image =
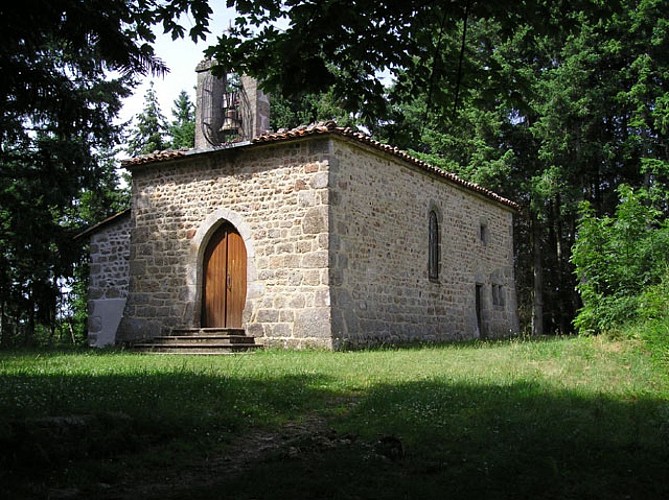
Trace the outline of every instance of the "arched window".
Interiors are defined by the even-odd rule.
[[[438,280],[439,276],[439,259],[440,261],[439,248],[440,237],[439,230],[439,223],[437,214],[433,209],[429,214],[429,235],[428,272],[429,280]]]

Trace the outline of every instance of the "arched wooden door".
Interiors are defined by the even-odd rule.
[[[236,230],[229,224],[224,224],[212,235],[205,252],[203,264],[203,290],[202,313],[202,326],[212,328],[241,328],[243,311],[246,299],[247,285],[247,255],[245,246],[242,238]]]

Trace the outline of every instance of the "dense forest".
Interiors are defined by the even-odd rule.
[[[256,77],[272,96],[273,127],[280,128],[333,118],[343,125],[359,126],[379,140],[404,148],[421,158],[500,193],[522,205],[515,227],[517,283],[524,329],[533,333],[599,333],[636,319],[664,315],[669,294],[669,236],[667,194],[669,167],[669,17],[664,0],[636,0],[555,2],[546,0],[482,2],[450,2],[415,0],[227,1],[238,12],[232,24],[206,52],[220,63],[217,71],[243,73]],[[202,39],[208,31],[211,9],[207,0],[82,2],[62,0],[52,2],[30,1],[0,9],[7,29],[3,30],[0,63],[3,68],[0,141],[0,343],[6,345],[64,337],[76,341],[83,336],[85,257],[71,237],[83,227],[117,211],[126,201],[116,173],[115,154],[121,146],[128,155],[192,144],[192,104],[184,92],[176,98],[172,122],[167,123],[150,88],[144,109],[132,127],[112,125],[123,101],[142,76],[159,76],[168,68],[153,54],[151,27],[158,25],[175,38]],[[193,24],[188,31],[178,23],[186,13]]]

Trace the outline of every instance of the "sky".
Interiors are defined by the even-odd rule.
[[[163,77],[151,76],[144,79],[141,85],[137,87],[133,95],[125,100],[124,105],[119,117],[121,122],[127,121],[141,112],[144,105],[144,96],[151,81],[153,81],[162,113],[169,121],[172,117],[171,112],[174,101],[182,90],[188,92],[193,103],[195,102],[195,92],[196,78],[195,67],[204,57],[203,52],[208,46],[216,41],[218,35],[228,26],[234,14],[234,10],[225,8],[222,2],[209,2],[214,12],[210,24],[210,33],[206,41],[200,41],[197,45],[188,37],[172,41],[171,36],[162,34],[162,26],[155,27],[157,38],[154,48],[157,56],[163,60],[171,71]],[[187,18],[183,18],[181,23],[187,31],[194,24]]]

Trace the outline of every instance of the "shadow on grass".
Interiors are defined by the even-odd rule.
[[[280,454],[233,480],[200,490],[189,490],[190,498],[212,498],[215,493],[225,491],[233,498],[509,498],[599,498],[603,499],[648,498],[669,498],[669,413],[668,401],[634,397],[627,401],[570,392],[549,391],[540,385],[520,383],[502,386],[453,384],[448,381],[377,385],[361,396],[351,409],[331,418],[330,422],[341,436],[358,436],[352,443],[316,446],[308,439],[298,454]],[[400,457],[385,454],[378,448],[384,437],[392,436],[402,444]]]
[[[183,463],[224,451],[231,439],[257,427],[272,429],[315,413],[326,417],[338,436],[350,436],[346,439],[313,440],[311,436],[255,461],[239,473],[201,485],[184,483],[173,489],[173,498],[669,498],[669,403],[665,400],[636,395],[624,400],[578,391],[559,391],[537,383],[516,383],[501,385],[455,383],[447,379],[393,384],[378,383],[354,396],[337,389],[333,379],[317,374],[253,377],[225,374],[173,370],[165,373],[137,373],[129,375],[0,375],[0,481],[10,492],[43,493],[54,486],[69,486],[80,463],[99,462],[85,481],[113,484],[120,469],[130,464],[140,472],[157,450],[169,454],[169,464],[159,460],[146,470],[171,467],[174,475]],[[400,443],[401,453],[389,456],[378,449],[378,439],[390,435]]]
[[[74,462],[89,461],[107,461],[119,456],[140,455],[152,449],[168,453],[177,460],[188,461],[208,447],[220,447],[235,436],[255,427],[276,427],[298,416],[321,408],[330,395],[325,388],[329,381],[318,375],[285,376],[265,379],[240,377],[233,374],[197,372],[177,368],[170,371],[96,375],[68,374],[43,375],[27,374],[0,375],[0,498],[4,487],[30,482],[38,485],[54,474],[59,475]]]

